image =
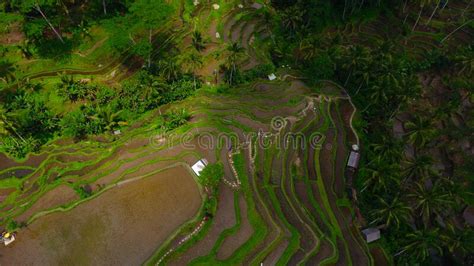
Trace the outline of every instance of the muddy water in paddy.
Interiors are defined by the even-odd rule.
[[[202,200],[197,185],[187,170],[182,167],[176,167],[147,178],[128,183],[105,192],[97,198],[88,201],[65,213],[54,213],[40,218],[18,233],[17,241],[10,246],[0,249],[0,265],[91,265],[135,265],[143,263],[165,240],[173,232],[181,225],[195,216],[200,208]]]

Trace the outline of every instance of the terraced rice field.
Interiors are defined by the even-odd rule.
[[[278,73],[281,79],[272,82],[262,80],[237,88],[226,94],[201,93],[171,107],[186,107],[192,114],[191,122],[163,137],[153,126],[160,113],[169,107],[154,112],[118,137],[78,143],[67,142],[53,143],[41,154],[31,156],[23,162],[15,162],[3,157],[0,163],[2,178],[17,176],[18,183],[0,192],[0,217],[4,218],[2,222],[13,219],[25,227],[18,232],[18,241],[13,245],[0,249],[0,264],[102,264],[231,265],[239,264],[290,265],[302,264],[315,265],[363,265],[374,264],[371,253],[362,238],[347,195],[344,171],[350,145],[359,142],[351,124],[355,110],[343,89],[328,83],[318,93],[299,79],[291,79],[284,73]],[[265,61],[252,48],[252,40],[269,36],[265,26],[249,7],[237,12],[232,10],[215,29],[223,29],[223,38],[216,42],[240,41],[249,55],[240,63],[245,70]],[[189,167],[201,157],[212,163],[221,162],[224,166],[224,175],[220,185],[215,214],[210,219],[204,212],[203,204],[206,194]],[[89,190],[92,196],[80,198],[77,190]]]

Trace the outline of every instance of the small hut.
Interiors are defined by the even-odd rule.
[[[377,228],[368,228],[361,231],[364,236],[364,240],[365,239],[367,243],[370,243],[379,239],[380,239],[381,235],[380,234],[380,230]]]
[[[359,149],[358,145],[354,144],[353,146],[352,144],[352,150],[350,151],[349,158],[347,164],[348,167],[354,170],[355,170],[358,168],[360,157]]]
[[[198,161],[191,167],[194,172],[197,176],[200,176],[201,171],[207,166],[208,162],[207,160],[203,158]]]

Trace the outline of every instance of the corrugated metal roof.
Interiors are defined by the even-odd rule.
[[[360,153],[352,151],[351,150],[349,157],[347,165],[350,167],[357,168],[358,166],[360,157]]]

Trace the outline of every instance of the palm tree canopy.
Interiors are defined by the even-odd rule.
[[[407,132],[406,134],[408,138],[408,142],[419,147],[424,147],[434,136],[436,132],[432,120],[421,116],[416,116],[413,120],[406,122],[404,126]]]
[[[426,229],[416,230],[413,232],[407,234],[405,238],[406,243],[402,250],[403,256],[407,260],[412,263],[415,262],[424,262],[429,257],[431,252],[436,252],[441,255],[443,252],[442,246],[442,242],[439,235],[439,228],[434,229]]]
[[[192,44],[194,48],[198,51],[202,51],[205,48],[203,39],[201,33],[198,31],[194,31],[192,37]]]
[[[437,174],[436,173],[432,168],[433,161],[432,157],[431,157],[427,155],[418,155],[420,156],[415,156],[415,158],[406,158],[404,162],[405,168],[404,166],[403,173],[406,177],[407,178],[412,179],[416,178],[423,179],[426,177]]]
[[[412,199],[414,207],[417,211],[419,216],[422,218],[425,225],[428,225],[433,214],[440,215],[444,212],[448,211],[454,202],[454,201],[450,193],[445,188],[439,178],[430,188],[422,181],[416,183],[413,192],[407,196]]]
[[[380,207],[373,211],[371,215],[375,217],[373,223],[378,223],[382,222],[387,227],[394,225],[398,229],[400,225],[405,223],[410,220],[411,214],[411,209],[406,203],[402,201],[397,197],[391,200],[392,201],[387,201],[379,196],[378,201]]]
[[[3,80],[7,82],[14,80],[15,78],[14,71],[15,73],[15,68],[14,64],[8,61],[3,60],[1,61],[0,62],[0,80]]]
[[[398,184],[400,182],[399,169],[398,165],[390,163],[379,156],[368,164],[366,167],[360,169],[360,175],[364,182],[362,190],[363,191],[369,188],[373,189],[377,191],[388,191],[390,187],[394,184]]]

